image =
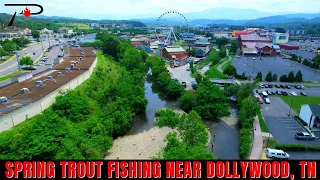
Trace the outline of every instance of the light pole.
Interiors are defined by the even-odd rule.
[[[289,116],[290,116],[291,110],[293,99],[293,97],[291,100],[289,112]]]
[[[14,44],[15,48],[16,59],[18,64],[18,70],[21,71],[20,63],[19,60],[16,47],[16,44]]]

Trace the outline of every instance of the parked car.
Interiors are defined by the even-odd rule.
[[[27,70],[36,70],[36,67],[34,66],[25,66],[27,67],[23,67],[22,69]]]
[[[186,88],[187,87],[186,82],[183,82],[181,83],[184,88]]]
[[[262,94],[264,97],[268,97],[268,93],[264,91],[263,90]]]
[[[7,97],[3,96],[1,97],[0,98],[0,103],[4,103],[8,101]]]
[[[256,90],[256,93],[261,94],[262,92],[260,90]]]
[[[272,91],[268,90],[267,93],[268,95],[272,95],[273,94]]]
[[[263,84],[259,84],[260,87],[263,88],[266,86]]]
[[[275,85],[275,87],[280,88],[280,85]]]
[[[33,56],[34,55],[37,53],[33,52]]]
[[[268,88],[272,88],[273,86],[272,85],[268,85]]]
[[[287,88],[283,85],[280,85],[281,88]]]
[[[291,86],[287,85],[286,86],[287,89],[291,89]]]
[[[288,93],[284,91],[280,92],[283,94],[281,95],[287,96],[288,94]]]
[[[298,96],[297,95],[294,91],[291,91],[290,94],[294,96]]]
[[[296,133],[295,136],[296,139],[301,140],[315,140],[316,138],[314,135],[307,132],[299,132],[301,133]]]
[[[290,155],[282,150],[267,148],[266,152],[266,156],[270,158],[274,158],[285,159],[289,159]]]
[[[194,81],[190,83],[192,84],[191,85],[194,90],[196,90],[198,86],[196,82]]]
[[[304,92],[300,92],[300,93],[302,96],[306,96],[308,95]]]
[[[261,96],[258,100],[259,103],[262,104],[264,103],[263,97],[262,99]]]
[[[266,98],[264,99],[266,104],[270,104],[270,99],[268,98]]]
[[[296,85],[295,88],[297,89],[301,89],[301,86],[300,85]]]
[[[185,70],[190,71],[190,67],[189,67]]]
[[[276,91],[277,93],[277,95],[282,95],[281,91]]]

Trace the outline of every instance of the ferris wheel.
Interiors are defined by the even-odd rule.
[[[189,23],[185,16],[180,13],[176,11],[169,11],[164,13],[160,16],[158,18],[156,21],[154,32],[155,37],[160,43],[165,45],[178,43],[177,42],[184,39],[184,36],[181,36],[180,33],[185,31],[189,33]],[[164,18],[168,16],[177,16],[180,20],[175,22],[165,21],[167,20]]]

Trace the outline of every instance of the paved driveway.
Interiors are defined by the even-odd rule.
[[[298,121],[288,116],[290,107],[280,98],[278,97],[270,97],[271,104],[263,104],[262,107],[262,114],[271,133],[278,143],[283,144],[300,144],[318,146],[320,145],[320,139],[314,140],[315,141],[300,140],[296,140],[294,136],[294,134],[299,132],[306,131],[306,130],[302,124]],[[292,108],[290,114],[292,115],[296,114],[296,113]]]
[[[287,150],[287,152],[290,156],[290,160],[320,160],[320,153],[318,152],[302,151],[304,152],[288,152]]]
[[[187,71],[187,69],[189,66],[190,65],[186,65],[182,66],[173,68],[169,67],[168,68],[169,72],[173,74],[173,77],[175,77],[179,80],[180,84],[182,82],[186,82],[187,86],[187,89],[192,89],[191,84],[192,81],[196,81],[194,80],[196,79],[191,76],[191,71]]]
[[[237,69],[238,74],[242,74],[243,72],[249,77],[256,77],[257,72],[262,72],[263,78],[263,80],[269,71],[271,71],[274,75],[274,73],[278,75],[278,79],[280,76],[284,74],[288,75],[290,71],[295,71],[295,74],[299,70],[301,70],[303,76],[303,80],[307,81],[308,80],[316,81],[320,81],[320,72],[315,71],[315,69],[310,68],[301,64],[290,61],[291,60],[283,59],[279,56],[273,57],[263,57],[263,60],[260,60],[257,56],[255,61],[254,59],[253,61],[252,57],[241,56],[240,58],[236,58],[232,63]]]

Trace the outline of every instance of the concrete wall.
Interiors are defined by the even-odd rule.
[[[309,105],[302,105],[300,111],[299,117],[305,122],[309,125],[308,126],[310,125],[310,120],[312,113],[310,108]]]
[[[92,73],[97,62],[97,58],[95,60],[89,69],[85,72],[79,76],[69,82],[55,91],[46,96],[40,100],[36,102],[30,104],[22,108],[18,109],[14,111],[9,114],[0,117],[0,132],[2,132],[9,129],[18,124],[24,121],[28,118],[30,118],[40,113],[49,107],[55,102],[55,98],[59,95],[59,91],[65,91],[69,89],[71,90],[75,88],[89,78]]]

